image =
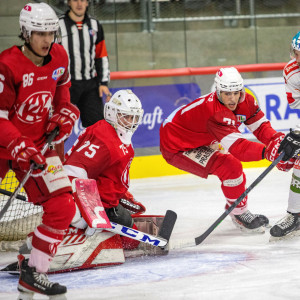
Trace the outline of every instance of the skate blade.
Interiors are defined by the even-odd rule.
[[[33,300],[34,293],[20,292],[18,297],[17,300]],[[60,294],[62,295],[57,295],[49,296],[49,300],[67,300],[66,295],[64,294]]]
[[[57,295],[49,296],[49,300],[67,300],[66,294],[59,294],[61,295]]]
[[[20,292],[18,296],[17,300],[32,300],[33,298],[34,293],[32,292]]]
[[[238,223],[234,220],[232,220],[234,225],[242,232],[248,234],[264,234],[266,230],[266,226],[261,226],[255,229],[250,229],[246,228]]]
[[[24,287],[19,284],[18,287],[19,292],[20,292],[17,300],[33,300],[33,298],[34,294],[36,293]],[[66,294],[48,295],[42,294],[43,293],[38,293],[36,294],[40,294],[47,296],[49,300],[67,300]]]
[[[284,240],[290,240],[294,238],[295,237],[300,236],[300,230],[296,230],[298,231],[294,231],[284,236],[280,237],[275,237],[271,235],[269,241],[269,242],[273,243],[271,242],[276,242]]]
[[[0,272],[5,272],[12,275],[18,275],[20,274],[19,265],[18,267],[18,262],[14,262],[16,263],[12,263],[1,269]]]

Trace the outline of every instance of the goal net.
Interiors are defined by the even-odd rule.
[[[0,245],[2,242],[2,247],[0,246],[0,251],[6,249],[3,249],[3,241],[18,241],[26,239],[26,236],[35,229],[35,227],[41,223],[42,213],[42,206],[36,206],[26,201],[16,199],[12,201],[12,202],[8,210],[0,221]],[[9,171],[6,176],[1,185],[0,188],[13,192],[15,190],[19,183],[15,176],[14,172]],[[0,194],[0,211],[4,206],[9,198],[10,197]],[[27,198],[23,188],[20,193]]]

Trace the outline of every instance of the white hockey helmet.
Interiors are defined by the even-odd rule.
[[[19,19],[20,27],[22,34],[25,39],[30,38],[32,31],[49,32],[53,32],[57,33],[59,29],[59,20],[56,14],[52,8],[48,4],[44,3],[29,3],[21,10]]]
[[[300,31],[293,37],[291,45],[290,54],[291,58],[294,58],[294,50],[300,51]]]
[[[133,134],[138,127],[142,120],[143,115],[144,111],[143,111],[141,103],[139,99],[131,90],[127,89],[128,90],[120,90],[115,93],[111,98],[109,102],[105,103],[104,108],[104,117],[106,121],[112,125],[115,129],[121,141],[126,145],[131,144],[131,139]]]
[[[241,91],[241,97],[239,101],[241,103],[244,99],[245,95],[243,79],[237,69],[233,67],[229,67],[227,68],[222,68],[216,73],[215,82],[215,86],[218,98],[221,103],[222,101],[221,97],[220,95],[221,91],[229,91],[227,92],[236,91]]]

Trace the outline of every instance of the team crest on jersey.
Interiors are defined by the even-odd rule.
[[[237,121],[241,123],[245,122],[246,120],[246,116],[244,115],[236,115]]]
[[[90,29],[89,32],[90,36],[95,36],[96,35],[96,31],[94,29]]]
[[[40,122],[47,116],[48,117],[51,106],[53,100],[51,92],[43,91],[32,94],[24,101],[15,105],[15,109],[18,119],[25,123],[31,124],[35,123]]]
[[[52,77],[55,81],[56,80],[64,74],[65,70],[65,68],[63,67],[61,67],[53,71]]]

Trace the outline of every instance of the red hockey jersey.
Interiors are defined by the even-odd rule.
[[[1,129],[0,142],[0,157],[5,158],[10,158],[6,148],[12,140],[22,135],[31,138],[39,148],[45,142],[45,130],[49,117],[50,110],[63,102],[70,102],[70,95],[69,93],[70,81],[68,69],[68,57],[66,52],[62,46],[54,43],[49,54],[45,59],[51,60],[43,66],[38,67],[30,60],[26,57],[18,47],[14,46],[4,51],[0,55],[0,125]]]
[[[93,125],[85,129],[79,137],[71,150],[67,153],[64,168],[70,177],[74,177],[86,179],[95,179],[97,183],[98,188],[101,199],[105,208],[114,207],[119,204],[119,200],[129,188],[130,181],[129,176],[129,171],[132,160],[134,156],[134,151],[132,145],[124,145],[120,140],[113,126],[103,119]]]
[[[203,96],[186,105],[175,110],[162,124],[160,130],[160,142],[161,148],[174,153],[191,150],[201,146],[208,146],[215,143],[219,143],[241,161],[256,161],[262,159],[262,151],[265,145],[246,140],[238,129],[243,122],[248,128],[262,143],[267,144],[271,138],[276,132],[271,126],[270,122],[266,119],[264,114],[260,109],[256,101],[251,95],[246,93],[244,100],[239,103],[235,111],[230,110],[220,103],[215,92]]]

